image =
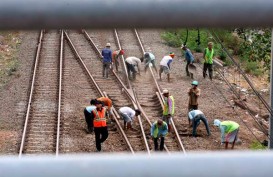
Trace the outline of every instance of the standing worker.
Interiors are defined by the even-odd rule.
[[[231,149],[233,149],[236,141],[238,137],[239,128],[239,124],[233,121],[221,121],[217,119],[214,120],[214,125],[218,127],[220,127],[219,128],[221,132],[221,146],[224,142],[225,144],[225,149],[228,149],[228,144],[231,143],[232,143],[232,145]]]
[[[208,46],[209,47],[205,48],[203,56],[204,60],[203,75],[204,78],[206,78],[206,73],[208,69],[210,79],[212,80],[213,74],[213,67],[212,69],[213,63],[213,59],[214,53],[213,44],[214,43],[210,42],[209,41]]]
[[[154,143],[154,147],[155,151],[158,151],[158,140],[160,137],[160,151],[163,151],[164,147],[164,139],[168,132],[168,128],[167,123],[163,121],[160,119],[156,121],[155,121],[151,127],[151,136],[153,137]]]
[[[92,112],[95,108],[96,110],[96,108],[95,104],[97,100],[93,99],[90,102],[91,106],[87,106],[84,110],[84,112],[85,120],[87,124],[87,133],[92,133],[93,131],[93,117],[94,119]]]
[[[200,95],[201,90],[198,87],[197,89],[198,85],[198,81],[194,81],[192,82],[192,86],[193,87],[189,88],[188,92],[189,98],[188,111],[193,110],[197,110],[198,108],[198,99]]]
[[[111,64],[112,64],[112,52],[110,48],[111,44],[109,43],[107,43],[106,46],[107,47],[103,49],[101,54],[103,57],[103,68],[102,73],[103,77],[108,78],[109,69]]]
[[[165,121],[168,125],[168,130],[170,133],[171,129],[171,120],[174,114],[174,99],[172,95],[170,95],[168,90],[166,89],[164,89],[162,95],[163,93],[164,99],[163,116],[162,118],[164,122]]]
[[[155,58],[154,54],[153,54],[150,52],[145,52],[144,56],[145,66],[145,73],[147,71],[147,67],[148,69],[150,62],[157,73],[157,69],[155,63]]]
[[[195,138],[196,136],[196,132],[197,128],[202,120],[203,124],[204,122],[207,132],[208,136],[210,136],[210,131],[209,127],[208,122],[203,112],[199,110],[193,110],[189,112],[188,115],[189,126],[191,126],[191,122],[192,124],[193,129],[192,134]]]
[[[127,57],[125,60],[126,65],[129,78],[132,78],[134,81],[136,78],[136,74],[137,72],[135,68],[136,66],[140,75],[140,70],[141,60],[139,58],[135,57],[131,56],[133,57]],[[132,72],[132,77],[131,75]]]
[[[121,56],[124,55],[124,50],[122,49],[120,50],[115,50],[112,55],[112,59],[114,64],[115,64],[116,72],[118,72],[118,69],[120,64],[118,63],[120,63],[119,60],[121,60]]]
[[[175,54],[171,52],[169,55],[163,57],[160,63],[160,67],[159,74],[160,80],[162,80],[161,75],[163,72],[163,70],[166,75],[167,73],[168,82],[170,82],[170,64],[172,63],[173,59],[175,56]]]
[[[128,107],[121,107],[118,112],[123,120],[124,120],[124,127],[125,131],[127,128],[127,130],[132,129],[132,123],[135,117],[136,117],[141,114],[141,111],[137,109],[133,110],[132,108]]]
[[[186,70],[186,72],[187,76],[191,76],[189,77],[193,78],[193,73],[190,73],[188,69],[189,65],[192,64],[193,64],[194,60],[194,58],[190,50],[191,49],[188,49],[186,45],[182,45],[181,47],[184,52],[185,57],[185,61],[187,62],[185,70]]]
[[[106,108],[108,115],[109,117],[110,115],[112,119],[113,114],[112,109],[112,100],[106,97],[101,97],[96,99],[103,102],[103,106]]]
[[[103,107],[103,103],[102,102],[97,100],[95,103],[96,109],[95,109],[92,111],[94,119],[93,123],[94,125],[95,138],[96,144],[97,152],[100,152],[101,150],[101,143],[103,143],[108,137],[107,121],[106,118],[107,115],[106,108]]]

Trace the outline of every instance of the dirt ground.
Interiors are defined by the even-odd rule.
[[[28,94],[31,78],[30,78],[37,42],[38,32],[28,31],[30,32],[20,32],[19,38],[22,40],[18,54],[18,68],[15,73],[9,76],[9,81],[1,88],[0,93],[0,154],[4,155],[9,154],[17,154],[21,138],[21,134],[23,129],[24,117],[27,105]],[[250,145],[255,139],[251,133],[244,124],[247,124],[260,141],[265,138],[246,111],[238,107],[232,108],[217,90],[213,84],[207,79],[203,79],[201,73],[201,68],[198,68],[195,77],[200,83],[201,94],[200,101],[200,108],[207,116],[211,125],[212,135],[211,137],[206,137],[203,125],[198,126],[198,132],[201,136],[193,139],[191,136],[183,137],[183,141],[185,144],[185,148],[189,150],[219,150],[220,133],[218,129],[214,128],[212,124],[214,118],[220,118],[222,121],[227,119],[236,121],[241,124],[240,133],[240,139],[242,140],[242,144],[236,147],[236,149],[248,149]],[[191,86],[190,84],[192,80],[185,75],[185,64],[182,57],[180,49],[171,48],[165,45],[163,40],[160,37],[161,30],[140,30],[140,35],[142,39],[144,38],[143,42],[147,45],[149,50],[155,53],[157,60],[157,65],[162,57],[172,51],[176,53],[175,61],[171,64],[172,70],[171,76],[172,80],[171,83],[167,83],[165,75],[163,73],[163,81],[159,82],[162,88],[168,88],[174,96],[176,101],[176,116],[184,119],[178,121],[184,125],[188,124],[186,118],[187,99],[186,90]],[[213,81],[218,88],[221,89],[227,100],[233,103],[233,97],[231,92],[222,80],[216,79]],[[264,84],[258,89],[268,88],[265,80]],[[259,83],[260,79],[254,79],[255,83]],[[245,94],[253,100],[253,96]],[[231,75],[230,78],[232,78],[232,71],[229,71]],[[264,96],[268,96],[265,92]],[[242,83],[242,89],[244,86]]]

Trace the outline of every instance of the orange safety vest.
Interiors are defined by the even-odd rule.
[[[93,114],[95,115],[93,123],[94,123],[94,127],[105,127],[107,126],[106,121],[106,116],[105,118],[106,111],[105,107],[104,109],[103,107],[101,111],[97,111],[97,109],[95,109],[93,110]]]

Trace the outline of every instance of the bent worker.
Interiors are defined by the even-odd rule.
[[[124,120],[124,127],[125,131],[127,128],[127,130],[132,129],[132,123],[135,117],[141,114],[141,111],[137,109],[133,110],[132,108],[128,107],[121,107],[118,112],[123,120]]]
[[[190,127],[192,122],[193,131],[192,129],[192,134],[195,138],[196,136],[196,132],[197,128],[202,120],[203,124],[204,122],[207,132],[208,136],[210,136],[210,131],[209,127],[208,122],[203,112],[199,110],[193,110],[189,112],[188,115],[188,117],[189,125]]]
[[[166,75],[167,73],[168,82],[170,82],[170,64],[172,63],[173,59],[175,56],[175,54],[171,52],[169,55],[163,57],[160,63],[160,67],[159,74],[160,80],[162,80],[161,75],[163,72],[163,70]]]
[[[206,73],[208,69],[209,75],[209,77],[212,81],[213,73],[213,59],[214,53],[213,44],[214,43],[210,42],[209,41],[208,46],[209,47],[205,48],[203,56],[204,60],[203,73],[203,77],[206,78]]]
[[[161,120],[161,119],[157,119],[159,120],[155,121],[151,127],[151,136],[153,137],[154,143],[154,147],[155,151],[158,151],[158,140],[160,137],[160,151],[163,151],[164,147],[164,139],[168,132],[168,128],[167,123]]]
[[[120,63],[119,65],[120,61],[118,60],[121,60],[121,56],[124,55],[124,50],[122,49],[120,50],[115,50],[112,55],[112,59],[116,69],[116,72],[118,72],[118,70]]]
[[[87,126],[87,133],[92,133],[93,131],[93,117],[94,119],[92,112],[95,108],[96,110],[96,108],[95,104],[97,100],[93,99],[90,101],[90,105],[92,106],[87,106],[84,110],[85,122],[86,120]]]
[[[182,45],[181,47],[184,52],[185,57],[185,61],[187,62],[185,70],[186,70],[186,71],[187,76],[191,76],[189,77],[193,78],[193,73],[190,73],[188,69],[189,65],[192,64],[193,64],[194,60],[194,58],[190,50],[186,45]]]
[[[239,128],[239,124],[233,121],[221,121],[217,119],[214,120],[214,125],[218,127],[220,127],[219,128],[221,132],[221,146],[224,142],[225,144],[225,149],[228,149],[228,144],[231,143],[232,143],[232,145],[231,149],[233,149],[236,141],[238,137]]]
[[[163,93],[164,99],[163,115],[162,119],[167,123],[168,127],[168,130],[170,133],[171,129],[171,120],[174,114],[174,97],[171,95],[170,95],[168,90],[166,89],[164,89],[162,95]]]
[[[193,87],[189,88],[188,93],[189,96],[188,111],[195,110],[199,109],[198,108],[198,99],[200,95],[201,90],[198,88],[197,88],[199,83],[197,82],[199,81],[194,81],[192,82],[192,86]]]
[[[103,102],[103,105],[106,109],[109,117],[110,115],[112,117],[113,116],[112,107],[112,100],[106,97],[101,97],[96,99]]]
[[[146,73],[147,69],[147,67],[148,69],[150,62],[157,73],[157,69],[155,63],[155,58],[154,54],[153,54],[150,52],[145,52],[144,57],[145,64],[145,68],[144,68]]]
[[[106,108],[103,107],[103,103],[102,102],[97,100],[95,103],[96,109],[95,108],[92,112],[94,117],[93,125],[94,124],[95,139],[96,143],[97,152],[100,152],[101,150],[101,143],[103,143],[108,137],[108,132],[107,125],[106,114],[107,116]]]
[[[106,46],[107,47],[103,49],[101,54],[103,57],[103,68],[102,73],[103,77],[108,78],[109,69],[112,63],[112,50],[110,48],[111,44],[109,43],[107,43]]]
[[[126,65],[129,78],[132,78],[134,81],[136,78],[136,74],[137,72],[135,68],[136,66],[138,70],[139,75],[140,73],[140,66],[142,61],[139,58],[135,57],[131,56],[133,57],[127,57],[125,60]]]

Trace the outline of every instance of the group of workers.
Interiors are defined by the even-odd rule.
[[[88,133],[95,132],[95,137],[97,152],[101,151],[101,144],[108,138],[107,120],[111,120],[113,114],[112,107],[112,102],[109,98],[101,97],[90,101],[91,106],[86,107],[84,110],[85,120],[86,120]],[[165,89],[162,94],[164,99],[164,104],[162,117],[160,118],[152,124],[150,132],[154,142],[154,147],[155,151],[162,151],[164,148],[164,140],[166,136],[171,130],[172,117],[174,116],[174,97]],[[137,71],[136,70],[140,71],[140,65],[143,60],[145,63],[145,72],[151,63],[156,72],[158,72],[160,80],[161,80],[161,74],[164,72],[167,76],[168,81],[170,81],[170,66],[175,56],[174,52],[164,56],[160,62],[160,66],[159,73],[155,63],[155,56],[150,52],[146,52],[142,58],[132,57],[127,57],[125,60],[127,71],[130,78],[135,79]],[[211,136],[209,125],[207,119],[202,111],[198,109],[198,99],[201,92],[198,86],[198,81],[193,81],[192,86],[188,91],[189,100],[188,105],[188,117],[189,127],[192,127],[192,134],[195,138],[197,135],[196,131],[201,121],[204,123],[208,136]],[[225,148],[227,149],[229,143],[232,143],[232,150],[233,148],[238,136],[239,126],[236,122],[230,121],[221,121],[215,118],[214,125],[220,128],[221,134],[221,144],[225,143]],[[108,73],[113,61],[115,65],[115,69],[118,73],[121,57],[124,53],[123,49],[112,52],[110,43],[107,43],[101,54],[103,58],[103,77],[108,78]],[[141,115],[141,111],[137,109],[133,109],[129,107],[121,107],[118,111],[118,113],[124,122],[124,130],[133,130],[132,123],[136,116]],[[204,52],[204,58],[203,77],[206,78],[206,72],[209,71],[209,77],[212,81],[213,72],[212,68],[214,52],[213,47],[213,43],[210,42]],[[184,51],[185,57],[185,61],[187,62],[185,70],[187,75],[193,78],[192,73],[189,72],[189,66],[193,64],[194,60],[194,57],[189,49],[184,44],[180,47]],[[158,148],[158,141],[160,138],[160,145]]]

